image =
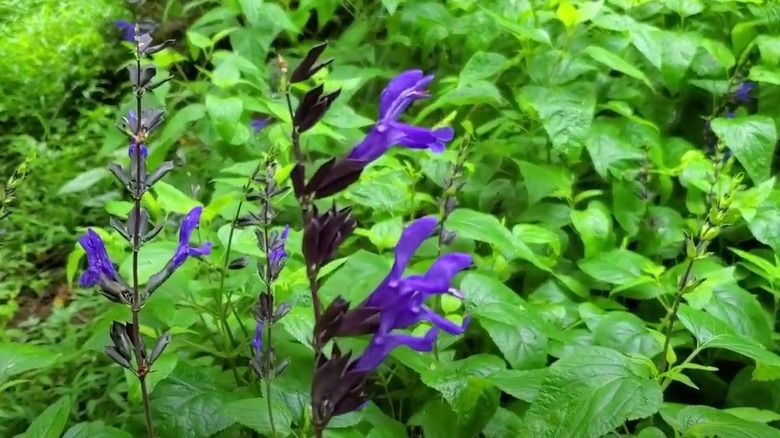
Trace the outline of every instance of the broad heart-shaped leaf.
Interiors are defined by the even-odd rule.
[[[640,144],[632,133],[640,126],[627,120],[615,119],[600,117],[593,122],[585,144],[595,169],[600,176],[606,178],[610,170],[614,170],[615,166],[622,161],[631,160],[640,160],[644,156]]]
[[[548,349],[548,335],[554,335],[554,329],[527,305],[514,307],[506,303],[486,304],[473,310],[473,316],[488,333],[490,337],[513,368],[518,369],[531,369],[544,367],[547,363]]]
[[[658,268],[652,261],[641,255],[632,251],[623,249],[615,249],[608,252],[598,253],[594,256],[578,262],[579,268],[587,274],[599,281],[616,285],[624,285],[638,278],[644,273]]]
[[[596,100],[595,86],[585,82],[576,82],[570,85],[558,87],[527,86],[522,89],[519,99],[527,99],[530,104],[539,116],[546,131],[552,142],[553,148],[560,154],[572,160],[576,160],[579,156],[582,149],[593,119]]]
[[[681,430],[677,430],[686,436],[695,437],[703,437],[716,436],[720,438],[780,438],[780,430],[762,423],[745,420],[735,415],[707,406],[688,406],[678,412],[676,418]]]
[[[227,142],[233,142],[234,138],[239,130],[244,127],[239,125],[244,108],[242,100],[236,97],[221,98],[212,94],[208,94],[205,99],[205,103],[208,115],[220,137]]]
[[[509,260],[519,258],[529,262],[538,268],[549,272],[550,268],[544,264],[540,258],[533,253],[531,249],[510,232],[497,218],[492,215],[473,210],[460,208],[453,211],[445,224],[448,230],[455,232],[459,237],[487,243],[496,248]]]
[[[642,319],[629,312],[615,311],[608,313],[600,319],[594,331],[594,342],[599,345],[617,350],[626,354],[640,354],[652,358],[663,350],[658,338],[652,335]]]
[[[491,373],[505,368],[503,361],[495,356],[484,354],[476,354],[462,360],[440,363],[431,369],[423,371],[420,375],[422,382],[426,385],[440,392],[457,416],[459,429],[465,430],[461,436],[477,436],[487,423],[498,408],[500,392],[493,386],[487,378]]]
[[[265,436],[273,438],[271,431],[271,425],[269,416],[267,400],[263,398],[252,398],[230,402],[224,405],[223,412],[240,424],[249,428]],[[292,420],[292,413],[284,400],[274,400],[272,405],[274,424],[276,430],[277,436],[284,437],[289,435],[292,431],[290,427]]]
[[[151,276],[160,271],[173,256],[177,246],[175,242],[161,240],[148,243],[141,248],[139,252],[138,274],[140,283],[144,284]],[[132,257],[126,257],[119,267],[119,273],[126,279],[132,278]],[[177,275],[182,271],[180,270],[172,275]],[[179,269],[185,269],[185,266]]]
[[[769,178],[775,147],[778,137],[774,121],[770,117],[754,115],[729,119],[720,117],[712,120],[711,125],[713,131],[739,161],[756,185]]]
[[[598,46],[591,45],[584,50],[590,57],[612,69],[620,72],[626,75],[640,80],[648,86],[652,90],[654,90],[653,85],[644,73],[636,67],[624,59],[608,50]]]
[[[59,438],[63,431],[67,422],[71,407],[71,401],[69,395],[61,398],[47,408],[39,415],[33,421],[23,436],[25,438]]]
[[[229,390],[219,388],[213,378],[207,374],[205,369],[196,368],[181,361],[170,376],[158,384],[155,392],[151,395],[156,427],[160,436],[183,437],[206,437],[214,435],[232,425],[236,421],[224,414],[223,407],[229,400]]]
[[[752,359],[756,362],[757,368],[753,378],[760,380],[772,380],[780,378],[780,356],[768,350],[758,342],[735,331],[725,322],[703,311],[695,309],[685,304],[681,304],[677,314],[679,320],[696,338],[700,348],[720,348],[737,353]]]
[[[537,396],[525,416],[522,429],[518,436],[541,438],[557,438],[561,437],[596,438],[603,436],[627,421],[648,417],[656,413],[661,406],[663,397],[659,383],[652,378],[649,366],[633,361],[628,357],[610,348],[591,346],[586,348],[578,348],[575,353],[560,359],[550,367]]]
[[[562,166],[558,166],[543,164],[537,164],[525,161],[515,160],[523,177],[525,188],[528,193],[528,200],[529,206],[533,206],[545,197],[567,198],[572,196],[572,187],[574,180],[569,170]]]
[[[0,385],[10,378],[24,372],[46,367],[56,362],[61,355],[48,348],[32,344],[12,343],[0,343]]]

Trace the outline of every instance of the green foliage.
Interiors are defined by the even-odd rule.
[[[261,284],[254,269],[222,271],[228,260],[247,255],[250,267],[263,258],[252,230],[231,230],[234,216],[259,210],[241,197],[256,168],[270,156],[277,161],[276,183],[289,183],[293,161],[286,103],[278,91],[278,54],[292,69],[313,44],[327,38],[336,63],[319,72],[312,82],[343,91],[323,121],[302,140],[308,159],[318,163],[349,150],[373,123],[382,86],[402,69],[419,68],[437,73],[430,99],[413,122],[454,126],[457,137],[440,156],[397,148],[373,163],[335,203],[354,206],[358,229],[321,273],[321,296],[327,303],[339,295],[357,304],[386,276],[400,232],[410,219],[439,212],[446,180],[462,146],[466,152],[463,185],[452,192],[460,203],[443,226],[458,236],[444,250],[474,253],[475,269],[456,280],[466,305],[446,299],[429,303],[452,321],[472,320],[465,337],[441,336],[435,355],[397,349],[379,370],[368,407],[333,420],[326,437],[678,437],[780,437],[780,360],[776,322],[780,305],[780,192],[775,186],[780,87],[780,8],[770,1],[472,1],[290,2],[240,0],[167,5],[172,23],[180,11],[189,25],[177,47],[155,54],[158,79],[172,74],[175,79],[144,98],[149,105],[165,105],[170,117],[150,142],[149,167],[176,156],[185,163],[143,198],[153,222],[166,225],[159,238],[141,249],[139,275],[145,281],[165,264],[176,246],[175,216],[203,205],[203,224],[192,240],[214,243],[212,256],[186,263],[143,307],[141,333],[150,340],[170,331],[173,339],[148,379],[157,434],[172,437],[304,436],[311,431],[312,313],[295,199],[289,194],[278,200],[275,228],[291,223],[287,264],[274,288],[275,299],[293,307],[275,327],[271,341],[277,357],[290,359],[289,368],[266,383],[254,378],[247,353],[254,331],[252,311]],[[0,436],[136,437],[144,434],[140,389],[135,376],[112,365],[103,353],[112,320],[130,318],[126,308],[106,302],[75,284],[85,254],[78,246],[62,264],[74,297],[45,316],[13,320],[0,338]],[[25,245],[46,250],[91,226],[102,236],[120,272],[130,274],[133,265],[124,240],[100,218],[126,215],[132,205],[118,197],[103,164],[108,158],[127,164],[127,145],[105,116],[118,119],[131,107],[128,99],[105,109],[82,112],[77,129],[43,138],[18,136],[10,142],[16,158],[36,149],[39,159],[19,188],[0,262],[4,272],[23,272]],[[0,19],[0,34],[14,29],[15,45],[0,44],[1,59],[16,59],[17,70],[4,70],[13,91],[35,88],[44,101],[25,100],[19,111],[42,116],[61,102],[67,81],[88,79],[104,55],[98,22],[120,17],[112,5],[61,2],[61,18],[46,36],[72,42],[43,73],[34,25],[55,12],[47,2],[37,17],[24,3],[8,3],[14,19]],[[20,274],[3,277],[0,321],[12,319],[21,285],[33,284]],[[424,243],[409,270],[422,273],[440,253],[436,238]],[[276,121],[255,136],[248,123],[259,112]],[[757,81],[748,102],[737,102],[732,95],[747,80]],[[16,109],[22,95],[10,94],[0,105]],[[367,344],[358,337],[344,346],[359,351]],[[87,48],[97,64],[79,57]],[[93,149],[73,151],[81,140]],[[296,93],[312,85],[297,83]]]

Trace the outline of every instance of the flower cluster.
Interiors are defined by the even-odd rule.
[[[319,121],[339,94],[339,90],[325,95],[321,85],[311,90],[303,97],[297,110],[292,110],[289,83],[286,92],[293,122],[292,142],[298,160],[291,175],[294,192],[300,203],[304,225],[302,249],[313,300],[315,319],[313,342],[317,364],[312,385],[312,408],[315,433],[319,437],[332,417],[353,411],[365,405],[369,398],[369,377],[395,348],[403,346],[422,352],[433,350],[439,330],[455,335],[462,334],[469,322],[468,318],[458,325],[437,314],[424,303],[433,295],[449,294],[462,299],[462,294],[450,286],[454,276],[471,265],[472,259],[469,254],[455,253],[440,256],[425,274],[404,276],[404,272],[418,248],[437,231],[438,220],[432,216],[416,220],[405,229],[396,247],[393,267],[384,280],[368,298],[353,308],[340,296],[322,310],[319,294],[319,269],[334,258],[339,247],[356,228],[356,221],[350,217],[351,209],[331,207],[321,211],[313,201],[337,194],[356,182],[367,165],[379,158],[395,145],[441,153],[455,135],[451,127],[443,127],[434,129],[406,124],[400,121],[402,115],[414,102],[429,97],[427,87],[435,78],[418,70],[409,70],[400,74],[390,81],[381,94],[377,121],[364,138],[344,156],[326,161],[307,179],[305,166],[301,158],[299,136]],[[317,59],[324,51],[324,45],[318,45],[310,51],[290,77],[290,83],[304,81],[333,59],[317,64]],[[370,343],[362,354],[354,358],[351,352],[342,353],[337,344],[337,337],[370,335]],[[430,328],[424,336],[419,337],[403,332],[419,323],[430,324]],[[329,358],[323,351],[327,343],[333,343]]]

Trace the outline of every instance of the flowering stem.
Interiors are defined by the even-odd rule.
[[[698,230],[698,234],[695,239],[690,241],[686,240],[686,248],[687,266],[678,284],[672,305],[660,325],[666,327],[664,344],[661,353],[660,363],[658,369],[663,374],[672,364],[668,363],[667,357],[678,312],[683,296],[688,290],[691,284],[693,267],[696,260],[706,254],[707,247],[712,238],[712,232],[717,230],[717,225],[713,224],[709,213],[714,206],[720,209],[720,202],[716,202],[716,189],[719,185],[719,179],[722,162],[721,158],[716,156],[712,181],[705,205],[708,213],[704,221]]]
[[[286,76],[286,68],[282,68],[282,75],[283,87],[292,126],[291,133],[291,139],[295,158],[298,164],[303,164],[303,154],[300,143],[300,133],[295,122],[295,113],[292,106],[291,91],[290,83]],[[320,318],[321,312],[321,304],[319,296],[319,286],[318,275],[320,267],[305,260],[307,277],[309,284],[312,302],[315,323]],[[305,230],[312,219],[311,202],[308,198],[304,197],[299,199],[303,229]],[[323,436],[323,428],[314,404],[314,399],[312,396],[312,412],[315,437],[320,438]],[[316,373],[318,364],[323,353],[320,342],[313,338],[314,358],[314,366],[313,377]]]
[[[151,411],[151,406],[145,379],[146,375],[150,371],[143,351],[140,330],[140,314],[141,302],[138,271],[139,251],[143,243],[140,235],[142,217],[141,213],[143,192],[142,167],[142,137],[134,140],[133,152],[136,166],[133,193],[134,206],[133,211],[132,248],[132,299],[131,303],[132,319],[132,334],[137,368],[135,373],[139,381],[142,397],[148,438],[155,438],[155,434]],[[136,89],[136,134],[142,136],[142,89]],[[141,72],[141,55],[140,44],[136,38],[136,69]]]
[[[271,380],[274,374],[274,358],[272,353],[273,345],[272,331],[274,323],[274,317],[272,316],[267,325],[267,349],[263,356],[264,362],[264,367],[267,371],[265,379],[267,406],[271,433],[271,437],[276,438],[276,432],[272,402],[271,385]],[[262,208],[263,216],[263,234],[264,246],[266,253],[266,264],[265,268],[266,278],[266,292],[273,303],[272,282],[272,259],[270,253],[270,225],[271,221],[270,214],[270,194],[269,185],[266,184]],[[266,169],[268,169],[272,163],[270,156],[266,159]],[[257,169],[252,178],[253,180],[259,172],[259,163]]]

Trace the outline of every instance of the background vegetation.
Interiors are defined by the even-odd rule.
[[[181,164],[145,201],[158,222],[203,204],[201,238],[215,243],[214,255],[179,271],[145,308],[142,331],[151,338],[169,330],[174,338],[149,380],[160,437],[271,435],[265,400],[273,399],[277,436],[304,436],[312,359],[307,336],[313,324],[300,251],[300,224],[292,197],[280,200],[278,225],[291,223],[289,262],[276,287],[277,299],[293,304],[273,344],[290,365],[266,394],[248,373],[251,311],[260,286],[254,270],[232,272],[222,287],[209,282],[221,263],[242,188],[255,165],[274,149],[281,182],[292,168],[287,109],[278,85],[278,55],[294,66],[314,43],[330,40],[327,54],[338,61],[317,75],[317,80],[344,91],[322,123],[305,138],[304,147],[315,159],[348,151],[374,122],[381,88],[400,71],[415,67],[437,75],[427,104],[413,111],[415,121],[454,126],[457,137],[442,156],[396,149],[373,164],[337,202],[353,205],[359,228],[329,270],[321,293],[328,300],[340,294],[358,302],[384,277],[404,223],[425,214],[439,214],[439,200],[449,192],[460,203],[445,224],[458,235],[451,249],[475,253],[476,269],[458,278],[466,308],[443,301],[438,307],[453,319],[473,316],[466,336],[441,338],[438,357],[399,349],[382,369],[371,405],[332,422],[327,437],[538,437],[665,436],[780,437],[780,358],[777,354],[780,264],[780,195],[774,175],[780,107],[780,5],[759,0],[366,0],[151,0],[127,7],[108,0],[5,0],[0,5],[0,170],[8,215],[0,226],[0,435],[34,437],[140,437],[144,431],[138,382],[104,355],[112,319],[125,318],[126,310],[77,285],[84,253],[74,242],[87,226],[102,227],[111,215],[124,216],[130,208],[105,166],[109,160],[127,161],[127,140],[114,126],[133,102],[123,68],[130,48],[113,22],[138,17],[158,22],[157,39],[175,38],[178,44],[153,56],[160,75],[175,78],[154,91],[150,103],[167,108],[168,120],[150,144],[150,167],[170,158]],[[169,257],[178,236],[168,227],[162,239],[144,248],[142,275],[152,275]],[[251,230],[233,235],[232,250],[242,255],[260,258]],[[106,227],[101,231],[121,270],[129,269],[121,239]],[[467,154],[460,188],[444,187],[460,149]],[[260,112],[277,121],[255,136],[249,122]],[[429,241],[413,268],[418,271],[436,257],[436,244]]]

